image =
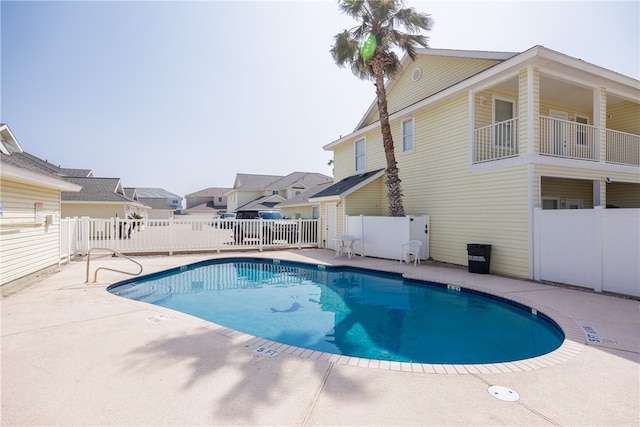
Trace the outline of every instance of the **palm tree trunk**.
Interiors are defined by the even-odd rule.
[[[402,199],[401,182],[394,151],[394,144],[389,119],[387,107],[386,90],[384,86],[384,65],[382,60],[374,61],[378,58],[374,58],[372,65],[375,77],[375,83],[381,130],[383,138],[383,143],[387,166],[386,171],[386,180],[388,204],[389,204],[388,215],[396,217],[405,215]]]

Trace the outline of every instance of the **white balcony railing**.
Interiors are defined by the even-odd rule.
[[[623,164],[624,165],[640,166],[640,136],[608,129],[606,131],[606,161],[609,163]]]
[[[474,142],[473,163],[477,163],[515,156],[519,155],[518,130],[518,118],[508,120],[496,123],[474,130]]]
[[[540,116],[540,153],[551,156],[585,160],[599,161],[599,154],[596,145],[598,128],[588,125],[544,116]]]

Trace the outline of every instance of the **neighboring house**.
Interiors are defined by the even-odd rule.
[[[174,212],[182,210],[182,197],[161,188],[144,188],[137,187],[133,188],[126,188],[124,192],[135,192],[136,200],[150,208],[145,215],[150,219],[166,219],[173,218]]]
[[[205,189],[192,193],[186,195],[186,213],[189,215],[194,215],[205,216],[209,218],[227,211],[227,198],[226,194],[232,189],[230,188],[210,187]]]
[[[60,232],[61,192],[76,192],[80,190],[80,186],[63,179],[47,167],[45,161],[24,152],[7,125],[0,123],[0,283],[3,295],[23,283],[30,275],[53,268],[58,268],[60,260]]]
[[[640,84],[637,80],[537,45],[522,53],[510,53],[425,49],[418,49],[415,62],[403,57],[404,71],[387,83],[387,99],[406,214],[430,215],[430,254],[434,260],[467,265],[466,243],[492,244],[491,269],[494,273],[533,278],[534,208],[555,209],[590,209],[596,207],[640,208]],[[335,185],[316,195],[311,201],[320,203],[322,241],[330,248],[335,236],[344,233],[344,215],[386,215],[388,206],[384,181],[385,160],[377,108],[374,101],[353,132],[325,146],[334,156]]]
[[[319,203],[310,203],[309,199],[333,185],[333,182],[328,182],[316,186],[300,194],[277,205],[277,208],[284,217],[298,219],[298,218],[311,219],[316,219],[320,218]]]
[[[123,219],[127,218],[132,214],[147,216],[148,207],[142,203],[127,196],[119,178],[81,177],[67,177],[66,180],[83,187],[79,192],[62,192],[62,217],[79,217],[102,218],[107,219],[117,217]]]
[[[313,189],[320,185],[332,182],[332,178],[319,173],[305,172],[294,172],[285,176],[265,175],[237,174],[233,189],[227,193],[227,210],[231,212],[241,209],[280,209],[276,207],[286,201],[294,198],[309,190]],[[311,218],[311,211],[305,218]]]

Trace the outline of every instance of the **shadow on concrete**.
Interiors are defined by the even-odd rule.
[[[301,425],[313,409],[316,397],[324,385],[325,376],[331,365],[328,361],[314,360],[282,353],[260,358],[254,358],[258,345],[226,337],[214,331],[202,330],[195,333],[157,339],[135,349],[130,354],[133,360],[127,363],[128,369],[149,370],[148,375],[160,374],[167,369],[171,370],[180,365],[180,373],[188,372],[180,391],[189,394],[207,390],[207,398],[212,418],[217,424],[272,425]],[[356,383],[331,370],[332,381],[344,384],[359,399],[366,398],[366,385]]]

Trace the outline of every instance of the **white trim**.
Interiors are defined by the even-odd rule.
[[[353,144],[354,160],[354,173],[359,174],[357,173],[362,173],[366,172],[366,137],[365,137],[354,140]],[[363,142],[364,151],[362,155],[362,156],[364,160],[361,169],[358,169],[358,161],[357,146],[359,142]]]
[[[532,164],[527,164],[527,215],[528,253],[529,253],[528,260],[528,267],[529,279],[533,279],[535,274],[534,243],[535,236],[534,223],[534,176],[535,178],[534,167]]]
[[[517,99],[492,94],[492,124],[500,123],[511,120],[518,117],[518,110]],[[510,118],[506,120],[497,121],[495,115],[495,107],[496,101],[509,102],[512,106],[512,113]],[[497,132],[493,135],[492,142],[493,147],[505,150],[510,150],[515,151],[515,147],[517,146],[517,141],[518,135],[513,133],[514,129],[512,127],[511,132],[511,139],[508,144],[503,144],[499,145],[495,143],[498,138]]]
[[[556,166],[570,168],[612,173],[615,172],[640,175],[640,167],[621,165],[610,163],[595,162],[550,156],[545,156],[538,154],[532,154],[524,153],[519,156],[472,164],[468,172],[483,172],[530,164]]]
[[[468,118],[469,126],[468,124],[469,158],[469,168],[473,167],[475,155],[474,133],[475,125],[475,92],[469,89],[468,94],[468,112],[469,110]]]
[[[77,192],[81,190],[82,186],[73,183],[65,180],[54,178],[8,164],[2,164],[0,172],[0,178],[42,187],[44,188],[55,189],[63,191]]]
[[[356,191],[364,187],[385,174],[385,169],[383,169],[378,172],[370,176],[370,177],[340,194],[336,195],[321,197],[318,198],[312,197],[307,200],[312,203],[323,202],[338,201],[346,197]]]
[[[401,121],[400,126],[400,132],[401,146],[402,144],[401,151],[402,154],[409,154],[415,152],[416,148],[416,137],[415,124],[414,115],[408,118]],[[410,121],[411,123],[412,146],[411,149],[405,149],[405,144],[404,124]]]
[[[507,60],[521,53],[518,52],[509,52],[487,51],[464,50],[446,49],[417,48],[415,52],[419,55],[440,56],[475,59],[494,60]],[[403,62],[408,55],[406,55],[402,58]]]
[[[530,64],[527,68],[527,141],[527,152],[531,154],[535,152],[534,149],[534,143],[535,135],[534,130],[535,110],[534,87],[535,83],[534,74],[534,66]]]
[[[502,81],[516,76],[521,68],[526,65],[538,66],[540,74],[556,76],[564,80],[590,87],[607,87],[607,92],[639,103],[640,97],[639,81],[635,79],[546,48],[542,46],[534,46],[534,47],[476,74],[416,103],[390,115],[390,121],[413,114],[428,106],[455,96],[471,88],[475,91],[479,91],[484,87],[490,87]],[[379,125],[375,122],[363,128],[359,128],[374,106],[375,102],[369,108],[354,131],[350,134],[323,146],[323,150],[330,150],[339,145],[368,132]],[[547,65],[551,61],[572,69],[561,72],[552,70]],[[569,72],[578,70],[587,74],[588,80],[580,79]],[[628,93],[633,90],[635,95]],[[602,79],[609,79],[604,83]],[[617,84],[624,87],[616,87]]]
[[[559,197],[541,197],[540,208],[544,210],[544,201],[547,200],[551,200],[556,202],[556,206],[555,210],[561,210],[560,199]],[[542,177],[543,176],[539,177],[542,178]]]

